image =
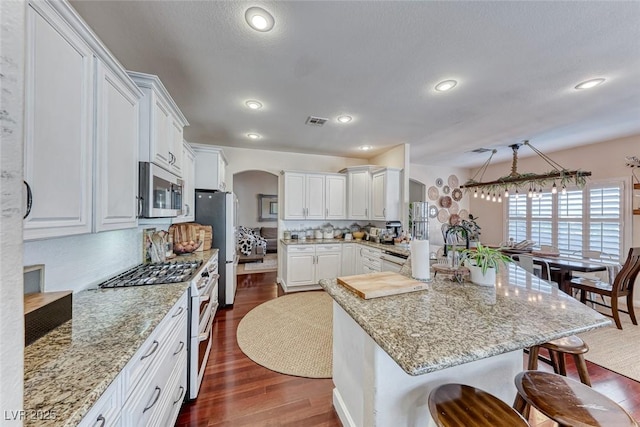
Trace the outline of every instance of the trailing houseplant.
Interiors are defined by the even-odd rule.
[[[469,268],[472,282],[481,285],[490,286],[495,285],[495,277],[500,265],[510,262],[512,259],[503,254],[499,249],[490,248],[479,243],[475,249],[467,249],[462,252],[463,259],[465,260],[465,265]]]

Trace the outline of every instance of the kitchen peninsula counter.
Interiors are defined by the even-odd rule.
[[[149,336],[189,287],[188,281],[179,283],[81,291],[73,295],[73,311],[72,320],[66,322],[25,348],[24,355],[24,406],[26,413],[25,426],[74,426],[78,424]],[[194,260],[207,260],[217,253],[217,249],[178,257],[179,261]]]
[[[438,277],[433,280],[427,290],[367,300],[362,299],[333,280],[321,280],[320,285],[334,298],[334,405],[344,425],[355,426],[380,425],[427,425],[431,421],[427,406],[428,393],[442,382],[460,382],[482,388],[511,404],[515,395],[513,379],[523,368],[522,349],[554,339],[609,325],[612,321],[515,265],[511,264],[501,269],[496,287],[483,287],[466,282],[462,284]]]
[[[327,239],[307,239],[303,240],[295,239],[279,239],[285,245],[296,245],[319,244],[342,244],[355,243],[384,250],[405,256],[409,256],[410,252],[407,248],[400,246],[388,244],[384,244],[361,240]]]

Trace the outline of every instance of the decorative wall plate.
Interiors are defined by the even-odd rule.
[[[437,178],[435,182],[437,187],[441,187],[443,184],[444,183],[442,178]]]
[[[445,209],[440,209],[437,216],[438,221],[442,223],[446,223],[449,217],[449,214],[447,210]]]
[[[450,187],[446,185],[442,188],[443,193],[445,194],[449,194],[450,192]]]
[[[448,178],[448,183],[449,187],[454,188],[458,187],[459,183],[458,177],[455,175],[450,175]]]
[[[469,214],[468,210],[464,209],[461,209],[458,213],[458,214],[462,220],[466,220],[469,218]]]
[[[438,200],[439,195],[439,191],[437,187],[433,186],[430,186],[428,190],[428,195],[429,199],[434,201],[437,200]]]
[[[436,218],[438,214],[438,210],[437,206],[432,204],[432,205],[429,206],[429,217],[433,219],[434,218]]]
[[[456,225],[460,224],[461,220],[458,214],[451,214],[449,218],[449,224],[452,225]]]
[[[448,209],[450,214],[458,214],[459,212],[459,206],[457,202],[453,201],[452,201],[451,205]]]
[[[455,188],[452,192],[452,198],[456,201],[460,201],[463,195],[462,190],[458,188]]]
[[[443,196],[439,198],[439,203],[442,208],[448,208],[451,206],[452,202],[452,201],[451,197],[447,196]]]

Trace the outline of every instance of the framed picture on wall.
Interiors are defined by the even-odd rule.
[[[277,195],[258,194],[258,221],[260,222],[277,221],[278,210],[277,201]]]

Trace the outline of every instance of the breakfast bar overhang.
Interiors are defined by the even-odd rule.
[[[495,287],[485,287],[465,282],[461,284],[440,278],[434,279],[427,290],[366,300],[352,293],[333,280],[323,280],[319,283],[333,297],[333,356],[334,406],[344,426],[370,427],[434,425],[428,411],[427,398],[432,389],[443,383],[462,383],[481,388],[512,405],[515,395],[514,376],[523,370],[522,349],[551,340],[608,325],[610,320],[514,264],[501,268]]]

